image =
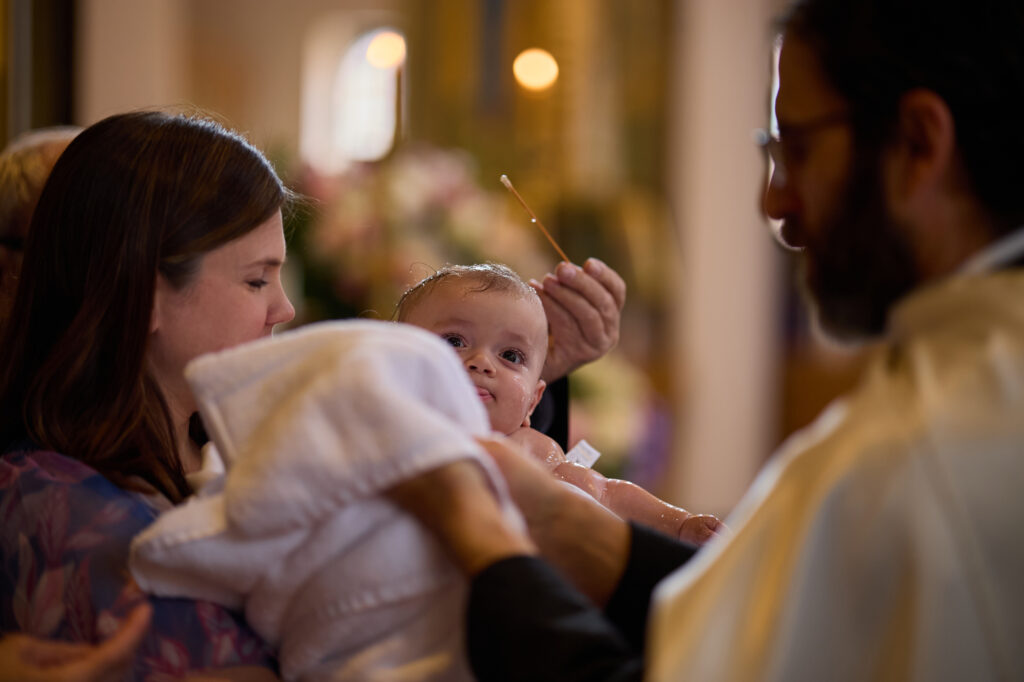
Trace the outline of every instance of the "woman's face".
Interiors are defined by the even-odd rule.
[[[280,212],[247,234],[203,255],[196,278],[182,290],[175,290],[163,276],[158,276],[148,351],[149,367],[170,401],[189,413],[194,410],[191,395],[184,382],[184,369],[188,362],[201,354],[226,349],[242,343],[270,335],[275,325],[290,321],[294,316],[294,309],[282,287],[281,272],[286,250]]]

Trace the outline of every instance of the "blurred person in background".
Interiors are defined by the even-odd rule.
[[[41,129],[28,132],[18,137],[0,153],[0,328],[9,313],[14,297],[20,272],[25,241],[27,237],[32,215],[44,185],[57,159],[81,128],[68,126]]]

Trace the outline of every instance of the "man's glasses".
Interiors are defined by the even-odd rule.
[[[773,134],[764,129],[754,130],[754,137],[756,144],[763,149],[774,164],[772,183],[785,183],[787,170],[796,167],[807,155],[807,140],[812,134],[831,127],[848,124],[850,115],[844,111],[826,114],[802,123],[780,126],[778,134]]]

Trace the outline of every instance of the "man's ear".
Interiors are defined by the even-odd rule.
[[[942,98],[931,90],[919,88],[910,91],[903,95],[899,103],[897,138],[890,157],[891,162],[885,172],[890,199],[896,205],[907,202],[913,203],[920,196],[936,190],[945,192],[946,186],[957,170],[956,140],[954,119],[948,106]]]
[[[530,418],[533,412],[540,401],[546,387],[546,382],[542,379],[538,379],[534,397],[521,426],[526,427],[530,427]]]

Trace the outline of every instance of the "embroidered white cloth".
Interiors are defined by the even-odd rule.
[[[227,476],[207,485],[196,498],[160,516],[132,545],[131,569],[143,589],[161,595],[205,599],[243,610],[251,626],[277,650],[285,680],[470,680],[463,652],[463,610],[465,583],[428,532],[379,493],[396,483],[447,462],[471,457],[484,469],[507,513],[521,523],[500,474],[472,437],[490,434],[487,415],[457,357],[442,340],[423,330],[396,323],[349,321],[318,324],[194,360],[186,371],[209,434],[226,463]]]

